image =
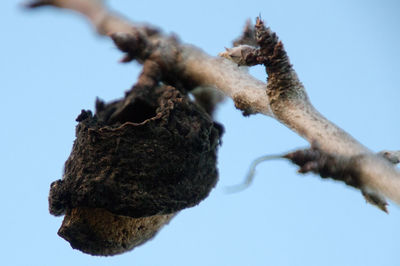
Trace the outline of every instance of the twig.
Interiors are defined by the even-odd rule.
[[[255,174],[256,167],[261,163],[267,161],[275,159],[284,159],[283,155],[265,155],[254,160],[251,164],[248,171],[243,183],[241,184],[236,185],[227,187],[226,190],[227,193],[234,193],[239,192],[249,187],[253,181]]]
[[[165,36],[152,27],[134,24],[119,16],[112,13],[105,8],[100,0],[36,0],[27,6],[32,7],[47,5],[73,10],[85,16],[90,21],[100,34],[112,36],[119,47],[127,53],[124,62],[133,59],[143,62],[149,59],[157,63],[161,68],[163,81],[179,87],[179,84],[190,89],[197,86],[212,86],[222,91],[234,100],[236,107],[240,109],[246,114],[260,113],[274,117],[306,139],[311,143],[317,142],[321,151],[325,153],[343,157],[361,156],[354,165],[359,174],[359,179],[364,195],[377,196],[384,202],[384,195],[400,205],[400,173],[389,161],[373,153],[344,131],[321,115],[310,103],[304,88],[291,65],[282,43],[275,34],[258,18],[256,25],[256,39],[259,47],[258,52],[253,59],[265,65],[268,76],[268,84],[259,81],[237,67],[235,63],[225,59],[212,57],[192,46],[181,44],[175,36]],[[134,44],[125,48],[121,48],[129,43]]]

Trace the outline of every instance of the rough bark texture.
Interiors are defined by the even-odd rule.
[[[314,146],[309,149],[299,150],[284,155],[283,158],[289,159],[293,163],[301,167],[298,172],[303,174],[311,172],[317,174],[323,178],[330,178],[337,181],[341,181],[350,186],[360,189],[363,195],[368,202],[376,206],[383,211],[387,213],[387,202],[381,199],[381,197],[364,185],[360,169],[359,169],[361,162],[363,162],[368,155],[361,154],[356,156],[341,156],[325,153],[316,146]]]
[[[303,172],[314,172],[323,177],[329,176],[360,189],[367,200],[384,210],[386,205],[385,196],[400,205],[400,172],[392,165],[399,161],[400,155],[396,152],[384,154],[389,160],[373,153],[343,130],[321,115],[311,104],[304,88],[291,64],[282,43],[275,34],[259,18],[253,31],[248,23],[244,33],[235,43],[235,47],[220,55],[231,60],[209,56],[196,47],[182,44],[176,36],[166,35],[154,28],[132,23],[106,9],[101,0],[32,0],[28,7],[37,7],[46,5],[73,10],[85,16],[101,35],[110,36],[125,56],[121,62],[135,60],[145,66],[137,89],[126,95],[124,100],[106,105],[99,100],[95,116],[85,111],[80,115],[76,141],[71,155],[67,162],[63,179],[52,184],[50,195],[50,212],[56,215],[66,213],[66,219],[72,219],[75,209],[87,208],[92,211],[102,208],[116,214],[137,217],[171,213],[196,204],[207,195],[216,182],[215,151],[222,131],[220,126],[214,123],[204,110],[211,113],[218,101],[218,94],[198,94],[198,103],[203,105],[203,109],[188,100],[186,93],[196,87],[214,87],[233,99],[236,106],[246,115],[260,113],[273,117],[309,141],[318,145],[318,151],[313,149],[295,154],[290,159],[301,167]],[[267,84],[259,81],[237,66],[246,65],[264,64],[268,77]],[[78,221],[86,218],[77,211]]]
[[[174,88],[169,86],[161,86],[154,90],[141,91],[137,86],[129,96],[130,102],[116,118],[113,114],[124,101],[119,101],[106,105],[99,103],[95,116],[89,111],[83,111],[78,118],[79,123],[76,130],[76,139],[70,156],[65,165],[65,172],[62,179],[52,183],[49,200],[51,213],[55,215],[64,214],[66,210],[79,207],[103,208],[115,214],[133,217],[144,217],[159,214],[169,214],[197,204],[207,196],[217,182],[216,151],[222,130],[203,110]],[[109,123],[112,116],[113,122]]]
[[[202,107],[191,101],[185,92],[159,82],[161,74],[158,64],[149,60],[144,63],[144,67],[137,84],[120,100],[107,104],[97,99],[95,116],[91,111],[82,111],[77,120],[76,137],[71,154],[66,162],[63,178],[52,183],[49,198],[49,210],[54,215],[66,214],[58,234],[69,242],[73,248],[92,255],[113,255],[128,251],[152,238],[164,224],[168,223],[179,210],[196,205],[207,196],[217,182],[216,153],[223,130],[222,126],[214,122],[211,117]]]
[[[76,208],[68,210],[65,216],[61,227],[57,233],[70,243],[72,247],[86,253],[93,255],[99,255],[106,256],[119,254],[131,250],[149,240],[155,236],[159,230],[173,218],[176,214],[158,215],[140,218],[134,218],[116,215],[103,209]]]

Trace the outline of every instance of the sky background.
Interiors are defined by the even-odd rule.
[[[202,266],[207,265],[301,265],[308,266],[331,265],[400,266],[400,207],[390,204],[388,215],[367,204],[359,192],[340,183],[321,179],[313,175],[298,175],[295,167],[284,161],[270,161],[258,167],[254,184],[245,191],[231,195],[224,194],[224,187],[242,182],[251,161],[261,155],[281,153],[306,146],[306,142],[277,121],[261,115],[244,118],[228,99],[218,110],[217,120],[224,124],[226,131],[219,153],[220,181],[209,197],[196,207],[184,210],[151,241],[127,253],[112,257],[94,257],[72,249],[68,243],[56,234],[63,218],[50,216],[47,199],[50,182],[61,178],[63,165],[71,150],[76,126],[75,119],[82,109],[93,109],[96,96],[108,101],[121,97],[134,83],[141,68],[136,64],[117,64],[121,54],[109,39],[96,36],[86,22],[74,14],[49,8],[28,12],[20,8],[20,0],[0,1],[0,111],[3,123],[0,132],[0,200],[1,204],[0,235],[1,265],[69,266],[74,265]],[[283,41],[290,58],[314,105],[322,113],[374,151],[386,149],[400,149],[399,99],[400,55],[400,5],[398,1],[308,1],[269,0],[225,1],[132,1],[112,0],[109,5],[134,21],[149,22],[169,33],[174,32],[185,42],[194,44],[214,56],[231,45],[231,41],[240,35],[246,19],[261,15]],[[250,70],[261,81],[266,78],[262,68]]]

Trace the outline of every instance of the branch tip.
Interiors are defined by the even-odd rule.
[[[244,181],[242,184],[235,185],[225,188],[226,193],[234,193],[239,192],[244,190],[250,186],[254,179],[256,167],[261,163],[267,161],[275,159],[281,159],[284,157],[281,155],[268,155],[257,158],[253,161],[250,166],[248,172]]]
[[[235,100],[235,104],[247,114],[258,112],[272,116],[308,140],[318,139],[323,145],[321,149],[322,155],[313,161],[304,162],[300,169],[301,172],[315,172],[326,178],[331,172],[338,173],[339,180],[363,190],[364,181],[355,177],[364,175],[376,189],[389,198],[400,204],[400,172],[386,161],[374,155],[345,132],[320,115],[309,102],[304,89],[291,65],[282,43],[271,29],[267,27],[259,14],[254,25],[254,33],[259,49],[252,51],[254,62],[265,65],[268,76],[267,94],[265,94],[265,83],[260,82],[236,68],[227,69],[227,64],[222,60],[216,60],[193,47],[181,45],[160,34],[155,38],[149,38],[159,31],[134,24],[107,10],[102,4],[102,0],[31,0],[24,6],[31,8],[49,5],[72,10],[82,14],[92,23],[100,34],[113,33],[107,35],[112,38],[118,47],[127,54],[121,61],[126,62],[136,58],[141,64],[149,58],[158,62],[163,71],[163,78],[166,83],[178,83],[183,82],[192,86],[207,85],[211,84],[223,91]],[[380,198],[376,200],[367,189],[368,196],[373,199],[368,202],[375,202],[386,207],[385,201]],[[394,164],[400,162],[400,155],[396,157],[382,155]],[[238,54],[250,66],[248,59],[243,50]],[[339,173],[339,169],[346,169],[348,174]],[[334,164],[334,160],[341,160],[344,164]],[[345,168],[350,163],[354,163],[353,167]],[[156,81],[151,79],[146,80],[151,83]],[[176,59],[179,50],[179,60]],[[370,155],[370,160],[364,160]],[[245,31],[249,29],[246,25]]]

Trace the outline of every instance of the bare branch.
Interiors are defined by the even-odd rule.
[[[35,8],[45,6],[52,6],[66,9],[74,11],[81,14],[88,19],[90,23],[94,26],[99,34],[105,35],[109,35],[116,32],[130,32],[132,29],[132,25],[127,21],[120,16],[109,12],[104,6],[102,0],[87,0],[89,1],[81,0],[32,0],[27,3],[25,7],[31,8]]]
[[[299,150],[287,154],[282,157],[288,159],[296,165],[300,166],[299,173],[304,173],[312,172],[319,175],[323,178],[331,178],[335,180],[343,182],[350,186],[360,189],[368,202],[376,206],[385,212],[388,212],[386,207],[387,203],[384,198],[365,187],[362,179],[361,172],[359,168],[360,164],[366,155],[348,156],[343,156],[326,153],[319,149],[317,145],[315,145],[309,149]]]
[[[262,21],[257,20],[256,27],[256,37],[260,47],[260,53],[259,60],[265,65],[268,76],[267,93],[269,97],[271,109],[277,119],[307,139],[311,144],[318,143],[319,149],[324,153],[340,157],[359,158],[351,164],[355,172],[357,170],[359,186],[367,200],[378,198],[380,202],[385,202],[384,195],[400,205],[400,173],[386,160],[379,156],[374,154],[345,132],[320,114],[311,104],[303,86],[297,76],[290,63],[282,44],[271,30],[265,27]]]
[[[229,187],[226,189],[228,193],[234,193],[245,189],[250,186],[254,179],[256,167],[263,162],[276,159],[287,159],[300,167],[298,172],[302,174],[310,173],[311,172],[318,175],[323,178],[329,178],[334,180],[343,182],[348,185],[361,190],[362,194],[368,202],[376,206],[383,211],[388,213],[387,206],[385,199],[371,191],[366,187],[364,187],[360,179],[360,172],[358,168],[360,161],[364,159],[364,155],[352,156],[343,156],[326,153],[319,149],[318,144],[314,143],[312,147],[308,149],[301,149],[281,155],[265,155],[254,160],[251,164],[248,172],[242,184]],[[383,156],[392,163],[398,163],[397,152],[389,152],[385,151],[378,154],[378,155]]]
[[[255,35],[259,47],[256,51],[249,49],[250,53],[242,53],[257,63],[265,64],[268,80],[267,84],[259,81],[240,69],[235,63],[225,59],[212,57],[192,46],[182,44],[173,36],[164,36],[154,28],[131,23],[121,17],[107,11],[99,0],[36,0],[29,7],[36,7],[42,5],[50,5],[73,10],[85,16],[94,26],[100,34],[112,36],[117,45],[127,54],[123,61],[135,59],[142,63],[149,59],[156,62],[160,68],[162,80],[175,86],[191,89],[197,86],[211,86],[216,87],[234,100],[236,106],[246,114],[261,113],[274,117],[306,139],[311,143],[318,143],[320,150],[325,154],[330,154],[341,157],[358,158],[354,164],[363,193],[370,197],[377,197],[384,202],[383,195],[400,204],[400,173],[389,161],[380,156],[374,154],[348,134],[320,114],[310,103],[305,90],[291,64],[282,44],[274,33],[259,19],[257,21]]]
[[[394,164],[396,164],[400,163],[400,151],[383,151],[379,153],[382,156],[387,159]]]
[[[238,68],[234,63],[222,58],[211,57],[196,47],[189,45],[183,45],[178,42],[174,36],[166,36],[155,34],[158,31],[152,27],[131,23],[119,16],[114,15],[105,9],[101,1],[95,0],[36,0],[26,5],[29,7],[36,7],[43,3],[57,7],[73,10],[85,16],[96,28],[99,34],[113,36],[114,40],[120,48],[124,41],[128,44],[130,42],[136,44],[139,35],[140,41],[147,41],[147,44],[156,46],[151,54],[143,52],[133,58],[143,62],[149,57],[164,67],[166,74],[172,76],[175,80],[188,81],[192,84],[186,84],[186,87],[207,86],[216,87],[237,102],[236,106],[243,109],[245,113],[261,113],[267,115],[272,115],[268,102],[268,98],[265,92],[265,84],[259,81],[244,71]],[[131,57],[127,56],[123,61],[129,61]]]

